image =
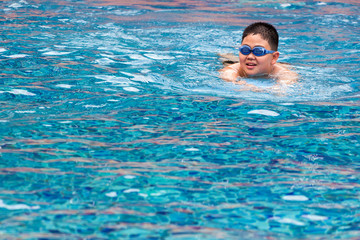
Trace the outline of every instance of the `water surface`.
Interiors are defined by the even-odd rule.
[[[355,1],[147,1],[59,1],[22,1],[0,1],[1,26],[0,44],[0,179],[0,239],[290,239],[359,239],[359,115],[359,3]],[[274,23],[280,34],[280,61],[291,63],[301,77],[299,82],[280,94],[270,89],[271,83],[258,80],[248,80],[262,88],[264,92],[244,91],[243,87],[219,80],[218,71],[222,67],[217,54],[227,52],[236,54],[243,30],[248,24],[259,20]]]

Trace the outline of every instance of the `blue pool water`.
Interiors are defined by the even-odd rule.
[[[239,1],[226,1],[86,0],[81,1],[59,0],[0,1],[0,106],[0,239],[295,239],[360,239],[360,164],[359,21],[360,5],[358,1],[333,0],[313,1]],[[248,24],[258,20],[272,22],[280,33],[280,61],[290,63],[301,76],[299,82],[279,94],[270,89],[272,83],[264,80],[248,80],[265,91],[252,92],[218,78],[218,70],[222,67],[217,53],[237,53],[236,48],[240,43],[242,31]]]

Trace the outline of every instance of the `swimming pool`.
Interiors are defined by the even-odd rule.
[[[360,235],[360,211],[359,202],[360,172],[359,41],[359,2],[355,1],[327,0],[319,1],[213,1],[99,0],[67,1],[16,0],[0,2],[1,27],[0,64],[0,135],[0,239],[306,239],[358,239]],[[271,91],[259,92],[242,91],[241,87],[219,80],[217,72],[221,67],[217,53],[235,53],[245,26],[257,20],[272,22],[280,33],[280,61],[291,63],[302,78],[282,95]],[[271,83],[252,79],[255,84],[267,91]]]

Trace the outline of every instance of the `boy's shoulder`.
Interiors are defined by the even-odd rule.
[[[277,81],[278,83],[285,84],[291,84],[295,83],[298,79],[298,74],[293,70],[291,65],[287,63],[280,62],[275,64],[275,68],[272,75]]]

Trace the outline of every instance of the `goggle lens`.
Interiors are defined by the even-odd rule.
[[[264,48],[256,47],[252,50],[255,56],[261,56],[265,55],[265,49]]]
[[[249,55],[251,52],[251,48],[247,46],[243,46],[240,48],[240,52],[244,55]]]

